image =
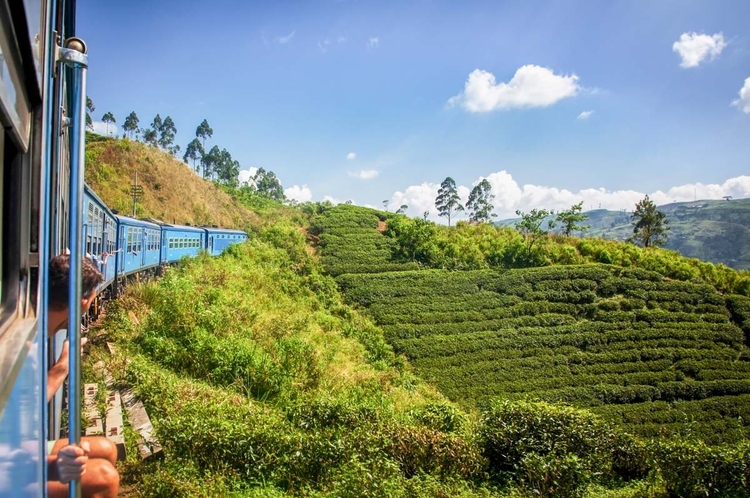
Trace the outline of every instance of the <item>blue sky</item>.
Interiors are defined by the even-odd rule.
[[[275,172],[290,195],[301,200],[331,199],[381,207],[384,199],[392,210],[407,203],[411,215],[434,210],[435,191],[446,175],[455,179],[463,196],[483,177],[492,182],[498,216],[536,207],[559,208],[583,200],[587,207],[630,208],[645,192],[662,202],[729,195],[750,197],[750,76],[750,1],[482,1],[476,2],[327,0],[314,2],[180,1],[109,2],[78,0],[78,33],[90,46],[89,94],[97,105],[96,118],[111,110],[120,124],[135,109],[144,127],[157,113],[174,118],[183,150],[204,117],[215,130],[210,143],[228,149],[244,168],[261,167]]]

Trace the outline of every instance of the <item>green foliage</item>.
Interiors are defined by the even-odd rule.
[[[736,444],[717,447],[711,447],[701,441],[687,440],[673,440],[660,443],[654,450],[655,459],[670,496],[685,498],[712,497],[746,497],[750,491],[750,442],[742,441]]]
[[[253,181],[256,191],[260,196],[272,199],[278,202],[282,202],[287,199],[284,194],[284,190],[280,182],[276,176],[272,171],[267,171],[263,168],[259,168],[253,177]]]
[[[138,129],[139,120],[134,110],[126,118],[123,125],[123,130],[127,136],[128,134],[132,138]]]
[[[187,162],[191,160],[193,164],[193,167],[198,173],[200,168],[196,164],[196,162],[200,157],[201,161],[205,153],[205,151],[201,143],[196,137],[188,145],[185,153],[183,157],[183,161]]]
[[[493,208],[492,202],[495,196],[491,192],[491,185],[487,179],[482,179],[472,190],[466,203],[466,207],[470,212],[469,220],[480,223],[485,222],[490,222],[491,218],[497,216],[492,212]]]
[[[461,204],[457,189],[455,182],[451,177],[448,177],[441,183],[435,203],[439,216],[448,218],[448,226],[451,226],[451,218],[454,213],[465,210],[464,206]]]
[[[583,213],[582,214],[583,202],[582,201],[572,206],[568,210],[564,210],[557,213],[556,218],[556,222],[562,226],[562,234],[569,237],[573,232],[584,232],[590,229],[590,225],[581,225],[579,224],[588,220],[588,215]]]
[[[516,480],[539,496],[580,496],[584,487],[592,481],[595,473],[601,478],[611,467],[612,450],[614,437],[611,429],[591,413],[563,406],[556,406],[542,403],[513,402],[493,400],[483,413],[479,428],[480,444],[487,459],[492,473],[501,481]]]
[[[93,121],[91,117],[91,113],[95,112],[95,106],[91,98],[87,96],[86,99],[86,118],[85,116],[86,126],[87,130],[93,130]]]
[[[201,123],[196,130],[196,138],[201,138],[202,148],[205,149],[205,140],[213,136],[213,130],[208,123],[205,118]]]
[[[116,120],[114,116],[111,112],[107,112],[102,116],[102,120],[107,126],[106,133],[108,137],[109,135],[109,124],[112,123],[116,123]]]
[[[158,130],[159,135],[158,142],[159,146],[164,150],[168,150],[173,143],[176,135],[177,131],[175,124],[170,116],[167,116],[161,124]]]
[[[519,210],[515,213],[522,218],[515,226],[518,231],[525,237],[527,245],[527,252],[526,257],[528,261],[532,261],[533,245],[543,237],[548,235],[550,230],[554,228],[556,221],[550,218],[555,213],[552,211],[548,211],[544,209],[533,209],[528,213],[524,213]],[[547,229],[541,227],[546,219]]]
[[[646,248],[654,246],[663,246],[666,242],[669,221],[663,212],[658,210],[654,202],[646,195],[644,199],[638,202],[632,215],[633,235],[629,240]]]

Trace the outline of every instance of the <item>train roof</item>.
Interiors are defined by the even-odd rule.
[[[204,232],[205,230],[204,228],[186,225],[176,225],[164,223],[161,226],[162,230],[169,231],[177,231],[200,232]]]
[[[88,196],[95,200],[99,207],[104,209],[112,217],[116,216],[112,211],[98,196],[88,185],[84,183],[84,193]]]
[[[247,235],[247,233],[243,231],[234,229],[215,228],[213,227],[204,227],[206,231],[210,232],[211,233],[223,233],[238,234]]]
[[[132,226],[139,226],[151,228],[159,229],[159,226],[155,224],[148,221],[133,218],[117,214],[118,215],[114,215],[117,219],[119,223]]]

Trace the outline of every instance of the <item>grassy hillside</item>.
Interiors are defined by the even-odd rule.
[[[715,443],[743,437],[750,412],[750,359],[746,345],[750,330],[750,300],[746,296],[727,297],[719,291],[748,293],[748,275],[683,258],[669,251],[640,249],[616,242],[583,240],[554,237],[539,241],[526,260],[527,245],[505,229],[466,226],[448,230],[370,210],[345,206],[323,213],[313,227],[320,230],[322,260],[335,276],[348,302],[368,311],[397,351],[406,355],[422,377],[436,385],[446,396],[471,408],[493,397],[561,401],[588,407],[637,434],[651,436],[691,432]],[[438,270],[394,271],[403,259],[421,258],[428,267],[433,260],[443,266],[451,253],[458,268],[473,262],[483,270],[455,271]],[[512,268],[547,259],[571,264],[524,269]],[[408,235],[420,230],[428,234],[405,254],[401,245],[415,242]],[[390,245],[390,254],[368,249]],[[615,264],[578,264],[605,260]],[[383,219],[393,226],[383,233]],[[364,274],[361,261],[368,261]]]
[[[750,199],[736,199],[731,201],[719,200],[705,200],[668,204],[659,207],[667,216],[670,222],[670,230],[666,248],[678,251],[685,256],[692,257],[715,263],[721,263],[736,269],[750,270]],[[591,229],[586,236],[599,237],[623,241],[632,236],[632,227],[629,213],[601,209],[587,212]],[[512,226],[516,220],[502,220],[498,225],[505,226]]]
[[[127,141],[104,140],[89,144],[88,181],[109,205],[123,202],[128,176],[136,166],[152,176],[143,214],[170,219],[204,201],[206,214],[217,224],[252,228],[254,236],[215,259],[204,255],[169,269],[160,280],[131,285],[125,296],[110,305],[92,338],[84,373],[86,382],[105,383],[95,364],[104,363],[118,385],[131,385],[148,410],[165,454],[164,461],[140,462],[132,428],[126,427],[129,458],[119,466],[123,479],[122,496],[381,497],[648,497],[749,496],[750,442],[741,437],[742,422],[730,425],[731,415],[745,414],[743,333],[750,331],[750,304],[745,296],[728,296],[729,292],[750,293],[748,275],[681,258],[667,251],[643,251],[606,241],[596,244],[554,239],[542,241],[531,250],[514,231],[464,226],[441,233],[428,224],[352,206],[304,206],[304,213],[322,213],[305,226],[303,212],[234,191],[223,209],[223,191],[198,178],[183,165],[155,149]],[[686,392],[722,425],[711,425],[725,438],[737,434],[736,444],[713,446],[694,436],[709,429],[708,417],[696,418],[695,431],[682,438],[638,438],[627,431],[645,427],[636,416],[661,423],[674,414],[700,410],[679,405]],[[489,389],[508,368],[520,389],[489,399],[478,407],[449,383],[473,396],[470,372]],[[551,391],[537,372],[546,372],[570,396],[561,398],[602,411],[603,417],[581,408],[511,398],[542,398]],[[416,369],[465,405],[454,404],[416,375],[405,357],[394,353],[389,341],[413,358]],[[414,350],[433,352],[441,344],[447,347],[432,359],[451,363],[431,368]],[[648,410],[634,410],[627,393],[662,401],[643,401]],[[498,268],[564,262],[570,266],[505,270]],[[324,272],[321,260],[344,290],[346,298],[373,318],[346,304],[335,279]],[[593,376],[608,380],[611,389],[597,391]],[[316,241],[323,256],[319,260],[306,241]],[[678,370],[686,377],[671,383],[665,377]],[[465,271],[420,270],[426,266],[460,269]],[[634,369],[650,381],[637,384]],[[115,344],[115,354],[108,353],[104,340]],[[605,260],[618,265],[580,265]],[[654,343],[641,350],[646,333]],[[726,403],[714,403],[721,388]],[[195,189],[190,201],[181,188]],[[604,412],[624,407],[627,414]],[[606,404],[620,395],[621,404]]]
[[[138,184],[143,187],[144,195],[138,202],[137,218],[154,218],[170,223],[198,225],[215,225],[228,228],[247,229],[260,223],[260,218],[252,211],[240,205],[218,186],[211,182],[204,180],[194,173],[188,165],[157,149],[128,139],[116,140],[88,134],[86,154],[86,181],[100,197],[112,208],[127,216],[133,216],[133,200],[129,190],[138,172]]]

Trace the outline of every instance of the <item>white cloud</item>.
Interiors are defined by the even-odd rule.
[[[288,188],[284,189],[284,193],[287,198],[293,200],[300,202],[306,202],[311,201],[313,196],[311,190],[305,185],[299,186],[295,185]]]
[[[379,38],[377,37],[371,37],[368,39],[367,46],[369,48],[378,48],[379,46]]]
[[[722,51],[727,45],[721,32],[713,35],[699,34],[694,32],[686,33],[681,34],[679,41],[674,42],[673,47],[673,51],[678,53],[682,59],[680,66],[684,68],[696,67],[705,60],[712,60],[719,56]]]
[[[592,110],[588,110],[590,111],[583,111],[578,115],[577,119],[580,120],[586,120],[594,114],[594,111]]]
[[[745,114],[750,114],[750,77],[745,79],[744,85],[739,91],[739,98],[732,102],[732,105],[739,107]]]
[[[345,43],[347,40],[346,36],[340,35],[336,38],[336,43],[338,44]]]
[[[319,41],[318,43],[318,47],[323,53],[327,52],[328,48],[327,48],[330,44],[330,40],[326,39],[327,40]]]
[[[349,172],[348,176],[358,178],[364,180],[368,180],[376,178],[379,174],[379,170],[359,170],[361,171]]]
[[[487,112],[514,108],[535,107],[545,107],[556,103],[562,99],[575,96],[581,89],[576,75],[555,75],[551,69],[535,65],[524,65],[517,70],[513,77],[508,83],[502,82],[496,84],[496,78],[492,73],[478,69],[474,70],[468,77],[463,91],[457,95],[449,99],[447,103],[448,108],[459,105],[469,112]]]
[[[254,184],[252,177],[254,176],[258,169],[257,167],[251,167],[247,170],[241,170],[239,173],[238,178],[241,185],[246,184]]]
[[[506,170],[490,174],[486,178],[492,187],[492,194],[496,196],[493,202],[498,219],[514,217],[516,209],[527,212],[535,208],[561,210],[583,200],[585,210],[601,208],[615,210],[625,209],[631,211],[646,193],[633,190],[619,190],[613,191],[602,188],[589,188],[574,192],[566,189],[530,184],[520,186]],[[670,188],[666,192],[659,190],[648,194],[653,201],[660,205],[675,202],[693,201],[695,199],[720,199],[724,196],[728,195],[738,198],[750,197],[750,176],[740,176],[726,180],[723,184],[690,183]],[[406,203],[409,207],[407,213],[411,216],[420,216],[427,210],[430,219],[448,221],[439,217],[434,204],[440,184],[424,183],[420,185],[409,186],[403,191],[398,191],[393,194],[389,202],[389,210],[394,210]],[[463,204],[467,200],[470,189],[483,179],[479,178],[470,186],[457,186]],[[458,216],[466,219],[466,214]]]
[[[345,202],[334,197],[329,195],[326,195],[323,197],[323,201],[327,201],[330,202],[335,205],[341,204]]]
[[[293,38],[297,30],[293,30],[289,35],[276,37],[276,41],[280,44],[286,44],[290,42]]]
[[[356,158],[356,154],[355,152],[351,152],[347,154],[346,159],[349,160],[354,160]]]
[[[108,124],[101,121],[93,121],[92,126],[94,133],[105,136],[114,136],[118,134],[119,128],[117,124],[111,123]]]

